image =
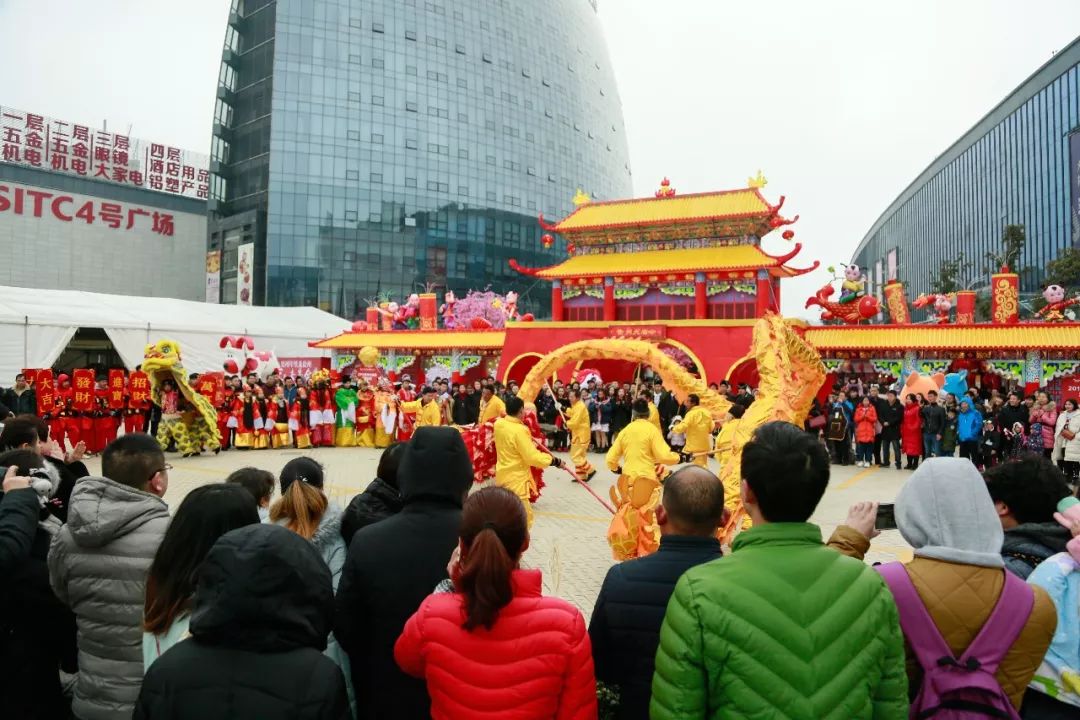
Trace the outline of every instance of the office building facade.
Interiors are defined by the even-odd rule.
[[[235,0],[228,24],[214,120],[208,250],[222,252],[222,299],[250,282],[252,303],[275,305],[314,305],[343,316],[356,316],[376,294],[400,299],[425,288],[519,290],[525,309],[542,314],[549,299],[508,267],[510,257],[526,265],[549,265],[565,255],[562,247],[542,248],[538,214],[557,219],[569,213],[578,187],[600,200],[630,195],[630,171],[620,104],[593,0],[522,3],[509,0],[372,0]],[[249,259],[251,279],[239,268]]]
[[[894,277],[906,282],[911,297],[928,292],[942,262],[962,256],[973,265],[961,278],[976,289],[985,288],[990,278],[984,271],[986,252],[1000,253],[1003,229],[1009,224],[1024,225],[1027,242],[1020,261],[1022,292],[1037,292],[1047,264],[1065,247],[1080,244],[1076,190],[1080,146],[1074,133],[1080,122],[1080,38],[1049,60],[924,170],[882,214],[859,244],[852,261],[865,269],[871,290],[880,297],[883,284]]]

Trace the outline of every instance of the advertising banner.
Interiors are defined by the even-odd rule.
[[[280,357],[278,361],[280,369],[279,375],[282,377],[298,377],[309,378],[312,373],[318,370],[330,368],[330,360],[327,358],[313,357]]]
[[[238,245],[237,272],[237,291],[236,304],[250,306],[253,302],[253,279],[255,254],[253,243]]]
[[[89,412],[94,410],[95,400],[94,386],[95,380],[95,373],[93,369],[80,368],[72,371],[74,390],[72,408],[79,412]]]
[[[220,280],[221,258],[221,251],[216,250],[207,252],[206,257],[206,268],[205,272],[206,286],[205,303],[219,304],[221,300],[220,295]]]

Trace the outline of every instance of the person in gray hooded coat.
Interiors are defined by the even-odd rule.
[[[81,720],[113,720],[130,717],[143,679],[142,620],[146,575],[169,522],[168,507],[162,498],[168,486],[168,467],[160,446],[148,434],[127,434],[109,445],[102,455],[102,477],[87,477],[78,482],[71,496],[67,522],[53,538],[48,557],[50,584],[58,599],[74,612],[77,623],[79,673],[72,706],[73,714]]]

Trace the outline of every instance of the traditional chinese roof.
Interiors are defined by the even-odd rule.
[[[778,215],[784,199],[774,206],[767,202],[757,187],[737,190],[584,203],[563,220],[553,224],[547,222],[540,215],[540,223],[546,230],[563,234],[580,243],[588,243],[589,236],[604,236],[617,239],[620,234],[655,239],[673,230],[685,230],[686,226],[700,226],[699,231],[713,237],[728,237],[746,234],[762,236],[774,228],[793,222]]]
[[[423,331],[396,330],[392,331],[358,332],[345,332],[333,337],[309,343],[311,348],[344,350],[349,349],[357,349],[369,346],[379,349],[434,350],[466,349],[473,350],[498,350],[503,347],[505,334],[504,330],[467,330],[463,331],[447,330]]]
[[[1016,325],[898,325],[810,327],[803,337],[818,350],[979,350],[1080,349],[1080,323],[1025,323]]]
[[[561,263],[543,268],[526,268],[511,260],[510,266],[521,273],[544,279],[560,279],[611,276],[626,280],[636,276],[653,276],[702,272],[748,272],[766,268],[772,275],[788,277],[802,274],[818,267],[816,261],[811,268],[799,269],[787,267],[784,263],[795,256],[802,248],[797,243],[790,252],[782,256],[770,256],[757,245],[743,244],[719,247],[610,253],[594,253],[574,255]]]

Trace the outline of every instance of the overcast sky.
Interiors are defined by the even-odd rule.
[[[785,213],[802,215],[794,229],[804,248],[796,266],[819,258],[824,266],[846,260],[879,214],[929,162],[1080,31],[1080,3],[1075,0],[912,0],[890,3],[830,0],[600,0],[600,11],[621,94],[637,195],[650,194],[665,174],[681,193],[740,187],[760,168],[770,181],[764,192],[773,201],[786,194]],[[228,0],[0,0],[0,103],[69,120],[127,129],[134,135],[204,152],[208,147],[214,94]],[[824,270],[783,284],[785,313],[804,317],[803,300],[828,278]],[[780,251],[787,243],[771,237],[765,247]]]

